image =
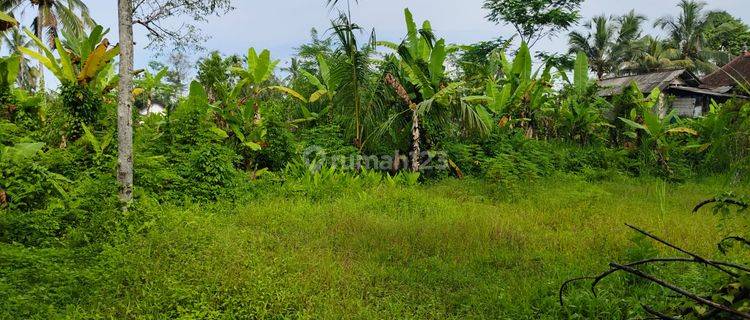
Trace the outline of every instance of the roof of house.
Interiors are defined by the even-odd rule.
[[[714,97],[731,98],[748,99],[748,96],[736,95],[711,89],[693,87],[683,86],[676,85],[668,87],[672,90],[676,90],[680,91],[700,94]]]
[[[737,81],[743,81],[750,84],[750,52],[746,52],[736,58],[726,65],[702,79],[703,86],[712,88],[729,86],[734,87],[737,85]]]
[[[684,84],[697,87],[701,82],[694,74],[684,69],[663,71],[639,75],[626,76],[604,79],[597,82],[602,89],[599,93],[600,96],[610,96],[622,93],[630,85],[635,82],[638,87],[642,92],[647,93],[651,92],[656,88],[663,90],[675,82],[679,78]]]

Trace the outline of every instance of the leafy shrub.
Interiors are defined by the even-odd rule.
[[[475,144],[466,144],[458,142],[448,143],[445,148],[449,159],[457,165],[464,174],[470,174],[477,175],[482,173],[484,165],[487,160],[487,156],[481,145]]]
[[[320,148],[328,156],[348,156],[357,154],[357,149],[353,147],[350,143],[346,141],[343,129],[337,125],[322,125],[315,127],[301,130],[297,135],[298,136],[299,144],[298,152],[303,153],[307,148],[314,147]]]
[[[241,178],[239,172],[234,168],[239,158],[231,148],[215,144],[207,144],[199,147],[187,155],[187,161],[180,163],[178,167],[179,172],[182,172],[182,182],[184,185],[180,186],[183,196],[205,201],[214,201],[234,191],[233,188],[237,187]]]
[[[283,169],[289,161],[293,158],[294,154],[293,137],[289,130],[284,123],[282,116],[274,111],[266,115],[264,122],[266,133],[265,139],[267,143],[257,154],[255,163],[258,168],[267,168],[275,171]]]
[[[730,172],[737,177],[750,177],[750,104],[743,101],[730,101],[723,105],[712,104],[710,112],[705,117],[694,122],[692,126],[701,133],[696,145],[699,157],[692,159],[698,166],[709,172]]]
[[[207,105],[195,102],[193,99],[186,99],[179,104],[173,112],[171,112],[167,120],[167,134],[169,142],[173,148],[182,149],[180,150],[188,149],[192,146],[207,142],[215,135],[208,131],[213,127],[212,114],[208,112]]]
[[[83,131],[81,128],[81,123],[90,125],[95,123],[98,116],[102,115],[98,112],[104,102],[101,94],[91,89],[90,87],[76,84],[64,84],[60,86],[60,96],[61,102],[71,117],[68,121],[68,135],[70,140],[75,140],[83,135]]]
[[[30,211],[44,207],[50,198],[60,195],[65,195],[62,185],[70,181],[62,175],[52,172],[42,164],[37,161],[44,147],[44,143],[21,143],[11,147],[4,147],[0,159],[0,182],[9,199],[9,210]]]

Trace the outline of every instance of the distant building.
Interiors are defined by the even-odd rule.
[[[710,88],[715,91],[725,93],[732,93],[742,95],[749,95],[748,90],[750,90],[750,52],[746,51],[743,54],[733,60],[729,63],[718,70],[710,74],[702,79],[702,88]]]
[[[144,116],[154,114],[166,115],[166,109],[161,105],[157,103],[153,103],[148,107],[140,110],[139,113]]]
[[[657,88],[662,92],[663,97],[671,97],[671,99],[665,99],[661,101],[670,101],[670,105],[660,107],[659,113],[664,115],[671,110],[677,110],[679,117],[699,117],[707,112],[712,100],[721,103],[733,98],[741,97],[725,91],[716,90],[712,87],[704,86],[702,80],[690,71],[683,69],[672,70],[655,72],[646,74],[626,76],[604,79],[598,82],[601,89],[598,95],[608,98],[623,93],[626,88],[635,83],[642,92],[647,95]]]

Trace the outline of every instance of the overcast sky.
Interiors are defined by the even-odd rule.
[[[328,30],[331,18],[337,16],[337,11],[325,7],[324,0],[234,0],[235,10],[222,17],[212,17],[208,24],[203,25],[204,32],[212,38],[203,45],[210,50],[218,50],[225,54],[245,54],[249,47],[270,49],[274,58],[283,60],[282,65],[288,65],[287,61],[297,46],[308,41],[310,29],[314,27],[323,32]],[[482,9],[483,0],[361,0],[353,9],[353,20],[367,29],[374,27],[380,40],[399,41],[405,33],[403,18],[403,9],[409,7],[419,24],[423,19],[429,19],[437,35],[444,38],[450,43],[468,43],[500,37],[507,38],[514,34],[512,27],[487,22],[485,16],[487,12]],[[600,14],[620,15],[634,9],[652,19],[668,14],[677,15],[677,0],[587,0],[582,7],[583,21]],[[87,0],[87,4],[97,22],[112,29],[109,39],[117,42],[116,13],[116,0]],[[722,9],[750,23],[750,0],[707,0],[709,9]],[[142,49],[146,42],[144,29],[136,26],[136,65],[142,68],[148,61],[156,59],[153,53]],[[562,34],[557,38],[540,41],[534,49],[552,52],[564,52],[567,48],[566,34]]]

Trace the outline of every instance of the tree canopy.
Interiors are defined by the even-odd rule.
[[[516,30],[522,41],[527,42],[531,48],[541,39],[550,36],[552,36],[573,26],[580,18],[579,9],[584,0],[486,0],[484,3],[484,8],[490,11],[487,17],[489,20],[497,23],[506,23],[512,25]]]

